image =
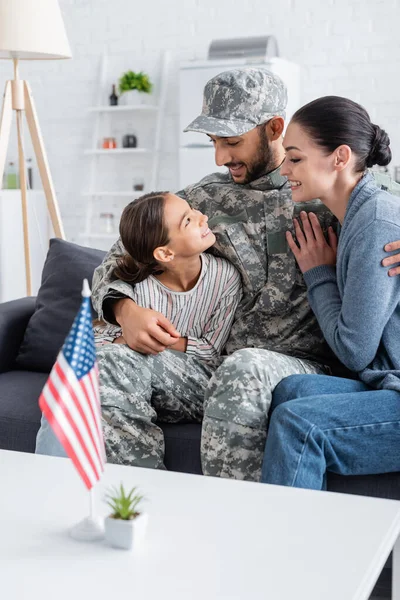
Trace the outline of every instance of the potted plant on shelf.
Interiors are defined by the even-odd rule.
[[[139,504],[143,500],[143,496],[137,493],[137,488],[133,487],[127,494],[122,483],[119,488],[115,487],[111,488],[106,495],[106,503],[111,507],[112,512],[105,520],[105,539],[111,546],[128,550],[132,549],[135,538],[143,536],[145,527],[146,515],[141,511],[139,511]]]
[[[125,104],[141,104],[146,94],[150,94],[154,85],[151,82],[148,75],[141,71],[139,72],[134,72],[130,70],[122,75],[119,80],[119,91],[121,95],[121,98]]]

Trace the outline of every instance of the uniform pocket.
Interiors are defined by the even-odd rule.
[[[265,283],[266,277],[266,272],[263,264],[254,247],[254,245],[246,230],[242,221],[247,219],[247,215],[242,213],[233,217],[226,216],[209,219],[209,225],[216,237],[216,249],[238,269],[241,275],[243,284],[246,290],[255,292],[262,288]]]
[[[288,312],[289,308],[290,299],[293,289],[297,284],[296,262],[294,257],[288,246],[284,230],[283,231],[271,232],[267,234],[267,252],[268,266],[267,281],[262,293],[260,300],[260,304],[264,310],[271,315],[282,315]]]

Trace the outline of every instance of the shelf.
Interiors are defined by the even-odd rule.
[[[107,155],[128,154],[148,154],[153,152],[152,150],[143,148],[115,148],[113,149],[88,149],[84,150],[84,154],[89,155]]]
[[[94,192],[84,192],[81,196],[90,197],[100,196],[103,197],[128,197],[137,198],[147,193],[145,190],[141,191],[137,191],[131,190],[133,191],[120,191],[112,192],[114,191]]]
[[[117,112],[138,111],[157,111],[158,107],[154,105],[123,105],[111,106],[106,105],[102,106],[89,107],[88,112]]]
[[[109,56],[103,52],[100,67],[100,76],[98,84],[98,102],[84,107],[84,113],[92,129],[92,134],[81,151],[82,158],[90,168],[86,182],[78,191],[81,203],[84,207],[85,217],[79,237],[84,245],[106,248],[118,239],[118,231],[117,222],[121,209],[127,204],[146,194],[152,189],[157,189],[157,182],[160,172],[161,151],[167,99],[167,84],[170,72],[172,58],[169,53],[163,52],[161,57],[160,66],[156,71],[158,93],[153,96],[146,94],[140,94],[136,103],[128,104],[128,95],[121,95],[116,106],[109,106],[109,97],[106,91],[110,90],[111,72],[109,72]],[[123,135],[132,132],[133,122],[140,126],[144,139],[134,148],[123,148]],[[99,219],[102,210],[115,214],[111,226],[115,233],[107,233],[107,219]],[[120,176],[128,166],[130,170],[131,175],[123,180]],[[107,138],[114,138],[117,148],[109,148]],[[140,181],[146,189],[141,190],[133,189]],[[115,174],[115,181],[107,177]],[[118,127],[114,132],[111,123]],[[114,161],[109,159],[114,155]]]

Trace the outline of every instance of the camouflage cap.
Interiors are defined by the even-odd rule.
[[[183,130],[186,131],[195,131],[220,137],[240,136],[275,116],[285,117],[285,110],[287,103],[287,92],[285,84],[279,77],[266,69],[258,68],[242,68],[223,72],[208,81],[204,90],[202,113]]]

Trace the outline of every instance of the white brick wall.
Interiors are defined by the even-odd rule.
[[[160,188],[174,190],[177,186],[178,110],[177,85],[177,64],[180,59],[205,58],[210,39],[273,34],[277,37],[282,56],[302,65],[302,98],[304,102],[325,94],[344,95],[362,103],[369,111],[373,120],[387,129],[392,141],[393,165],[400,164],[400,86],[399,81],[400,47],[399,41],[400,0],[282,0],[275,2],[263,0],[175,0],[169,3],[159,0],[148,0],[140,3],[129,0],[60,0],[73,57],[70,61],[23,63],[20,75],[27,78],[32,86],[55,185],[68,238],[75,241],[82,226],[86,201],[79,195],[88,184],[89,159],[83,156],[83,149],[91,144],[92,121],[85,109],[96,101],[99,59],[105,45],[115,65],[115,81],[124,68],[140,69],[145,67],[156,76],[161,50],[171,50],[174,57],[168,91],[168,108],[164,124],[163,155],[160,167]],[[0,86],[12,73],[12,63],[4,60],[0,65]],[[15,142],[10,147],[9,159],[16,159]]]

